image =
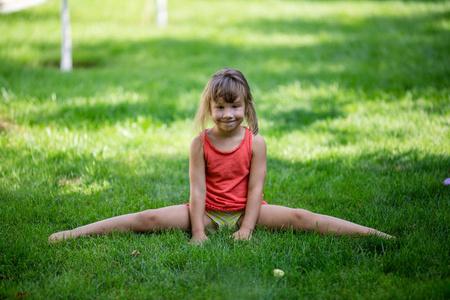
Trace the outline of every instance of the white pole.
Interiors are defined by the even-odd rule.
[[[68,0],[62,0],[61,5],[61,16],[62,34],[61,57],[61,70],[66,72],[71,71],[73,66],[72,59],[72,45],[71,32],[70,17],[70,13],[68,4]]]
[[[166,27],[168,24],[168,15],[167,4],[167,0],[156,0],[156,25],[159,27]]]

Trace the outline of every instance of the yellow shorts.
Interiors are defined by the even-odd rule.
[[[219,229],[226,227],[233,229],[236,225],[239,219],[244,213],[244,211],[205,211],[206,215],[213,221],[213,223],[217,225]]]

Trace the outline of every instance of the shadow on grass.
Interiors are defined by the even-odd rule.
[[[181,157],[177,155],[160,155],[156,156],[143,154],[138,160],[125,162],[119,159],[106,159],[95,157],[91,154],[80,154],[68,149],[67,151],[48,153],[35,152],[31,154],[26,154],[21,157],[15,154],[16,166],[25,165],[29,166],[28,176],[20,174],[13,183],[0,191],[1,206],[10,206],[10,218],[20,218],[23,223],[46,222],[58,224],[63,227],[69,227],[78,226],[116,215],[189,202],[188,157]],[[13,156],[16,150],[9,148],[3,152],[5,158]],[[22,206],[25,202],[30,205]]]
[[[268,158],[268,173],[265,190],[265,199],[270,203],[305,208],[320,213],[335,215],[359,223],[367,224],[368,219],[373,223],[381,224],[385,223],[394,230],[393,234],[411,234],[411,228],[417,229],[417,220],[421,219],[430,228],[422,230],[427,231],[434,227],[446,224],[437,222],[436,216],[446,219],[444,211],[449,211],[448,201],[450,192],[442,182],[448,175],[450,162],[449,158],[442,155],[423,154],[419,151],[411,151],[397,154],[379,151],[353,158],[344,156],[327,159],[317,159],[304,163],[287,161]]]
[[[425,154],[420,151],[410,151],[395,154],[388,152],[378,151],[353,158],[344,156],[327,159],[317,159],[303,163],[272,159],[268,159],[268,174],[264,194],[264,198],[268,203],[306,209],[318,213],[330,215],[381,230],[397,237],[398,242],[385,248],[376,241],[364,240],[362,249],[373,248],[374,251],[390,252],[381,268],[386,273],[392,273],[407,277],[424,276],[444,276],[449,273],[445,266],[449,252],[446,247],[450,231],[448,225],[450,190],[442,182],[448,176],[450,161],[449,156]]]
[[[142,129],[146,130],[150,126],[154,125],[158,127],[164,124],[169,124],[175,121],[193,117],[195,113],[195,106],[193,105],[180,109],[175,101],[153,101],[149,99],[130,103],[125,95],[124,102],[118,103],[108,103],[108,99],[102,99],[102,102],[98,103],[83,105],[78,105],[62,104],[55,112],[49,113],[39,113],[34,117],[30,117],[30,125],[41,124],[56,124],[70,128],[79,128],[85,127],[91,129],[101,128],[106,125],[113,125],[128,120],[136,121],[139,117],[144,119]]]
[[[258,115],[261,115],[266,120],[270,122],[271,126],[269,126],[264,130],[267,135],[276,135],[286,133],[292,130],[299,130],[321,120],[332,119],[345,116],[344,115],[339,106],[332,97],[328,98],[324,97],[316,97],[310,101],[314,103],[314,107],[309,109],[305,108],[296,108],[278,111],[270,111],[270,109],[264,109],[258,110]],[[303,101],[300,98],[299,101]]]
[[[362,90],[370,96],[385,91],[399,96],[411,89],[447,88],[450,77],[445,50],[449,47],[449,39],[439,38],[448,35],[435,23],[435,16],[385,17],[375,16],[363,18],[352,23],[339,22],[339,20],[251,20],[235,25],[243,30],[268,34],[287,33],[300,40],[303,35],[312,35],[318,42],[299,46],[239,46],[198,39],[180,40],[166,38],[137,42],[107,41],[78,44],[74,49],[74,65],[93,66],[88,69],[76,70],[66,75],[52,68],[59,63],[59,45],[31,42],[33,47],[41,53],[37,68],[29,67],[20,62],[8,61],[3,56],[0,71],[0,83],[4,88],[37,98],[43,102],[49,101],[54,93],[57,97],[58,109],[32,112],[29,116],[30,124],[43,124],[54,123],[72,127],[92,126],[96,127],[142,116],[149,117],[157,123],[167,123],[192,117],[203,87],[211,74],[224,66],[240,68],[247,76],[252,88],[263,94],[272,92],[277,86],[298,82],[305,86],[338,83],[341,89]],[[263,111],[267,119],[281,121],[277,131],[286,131],[299,126],[306,126],[319,119],[338,117],[342,115],[331,99],[318,99],[328,105],[329,110],[317,113],[298,109],[279,113]],[[109,101],[107,91],[115,92],[119,89],[141,95],[139,101],[130,101],[127,94],[121,103]],[[78,105],[66,102],[75,97],[95,100]],[[445,19],[445,14],[437,14],[438,18]]]

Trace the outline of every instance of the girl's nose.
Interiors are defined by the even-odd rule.
[[[224,117],[232,117],[232,113],[230,108],[225,108],[224,115]]]

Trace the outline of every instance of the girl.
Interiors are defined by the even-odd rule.
[[[296,230],[314,231],[323,234],[332,233],[336,235],[376,235],[391,239],[391,236],[380,231],[326,215],[317,214],[301,209],[295,209],[282,206],[270,205],[263,201],[263,190],[266,174],[266,145],[264,140],[258,133],[258,124],[249,86],[241,71],[233,69],[224,69],[212,76],[204,90],[195,121],[196,128],[202,128],[200,135],[195,138],[191,144],[189,160],[190,194],[189,203],[144,211],[115,217],[73,229],[52,234],[49,238],[50,242],[86,235],[100,235],[116,230],[123,232],[150,232],[172,228],[192,231],[191,243],[198,244],[208,240],[204,230],[212,230],[225,226],[233,227],[237,225],[238,229],[233,235],[233,239],[246,240],[251,239],[254,228],[260,226],[275,229],[292,228]],[[205,130],[206,125],[211,118],[215,126]],[[246,120],[248,128],[240,125]]]

